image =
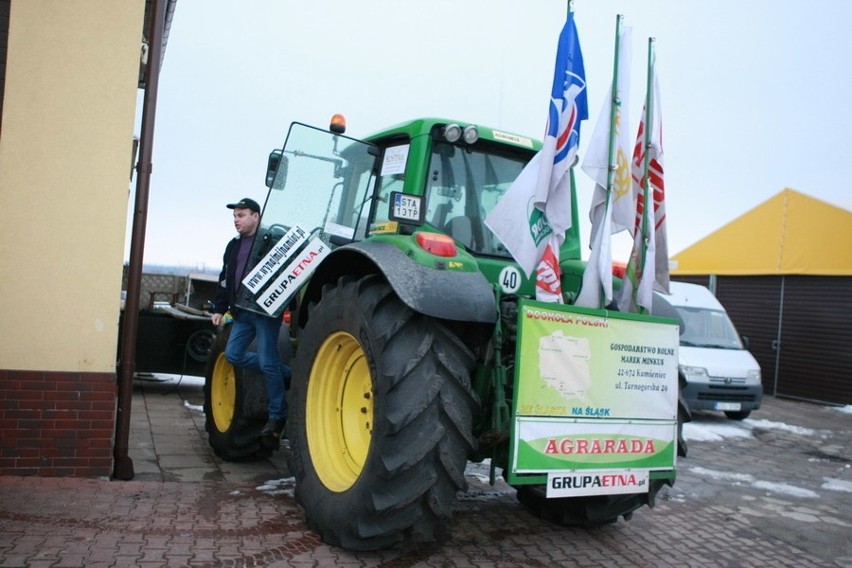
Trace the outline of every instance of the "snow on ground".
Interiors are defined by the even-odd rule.
[[[721,441],[728,438],[752,438],[751,430],[743,425],[739,422],[728,423],[691,421],[683,424],[683,437],[688,441]]]
[[[752,438],[752,430],[756,428],[780,430],[802,436],[813,436],[818,433],[812,429],[764,419],[748,419],[740,421],[732,421],[722,422],[716,421],[704,422],[699,419],[684,424],[683,435],[687,441],[721,441],[728,438]]]
[[[832,407],[831,406],[832,409],[843,413],[852,414],[852,405],[844,405],[846,406]]]
[[[184,400],[184,407],[190,410],[195,412],[204,413],[204,409],[203,406],[190,404],[188,401]]]
[[[155,383],[167,385],[172,385],[173,388],[182,387],[195,387],[202,388],[205,381],[205,377],[186,375],[155,373],[135,373],[134,380],[140,383]],[[203,406],[190,404],[187,400],[183,400],[184,407],[193,412],[204,413]]]
[[[204,377],[198,376],[158,373],[135,373],[134,380],[142,382],[151,382],[184,386],[194,386],[203,387],[205,381]]]
[[[767,491],[770,494],[781,494],[793,497],[812,498],[819,498],[820,496],[817,492],[807,489],[798,487],[784,483],[755,480],[752,484],[753,487]]]
[[[684,424],[683,434],[686,441],[703,441],[716,442],[731,438],[752,438],[752,430],[756,428],[778,430],[804,437],[822,436],[822,433],[809,428],[763,419],[748,419],[741,421],[720,422],[716,420],[703,422],[700,419]],[[701,467],[689,467],[690,472],[701,476],[729,482],[736,486],[749,486],[766,491],[771,494],[781,494],[792,497],[811,498],[820,498],[819,494],[815,491],[783,483],[760,480],[749,474],[713,470]],[[852,492],[852,482],[840,479],[826,478],[820,489],[839,492]]]
[[[268,481],[263,484],[255,489],[273,496],[280,495],[294,496],[295,482],[295,478],[292,477]]]
[[[823,477],[824,482],[821,487],[823,489],[834,491],[852,493],[852,481],[849,481],[838,479]],[[849,468],[848,464],[845,468]]]
[[[775,482],[770,482],[756,479],[750,474],[714,470],[701,467],[689,467],[690,472],[706,477],[721,481],[730,481],[733,486],[749,486],[775,494],[782,494],[794,497],[813,498],[819,498],[819,494],[811,490],[797,487],[788,484]]]
[[[780,422],[776,422],[763,419],[758,420],[750,419],[742,421],[748,426],[752,428],[772,429],[776,429],[803,436],[813,436],[816,432],[812,429],[794,425],[790,425]]]

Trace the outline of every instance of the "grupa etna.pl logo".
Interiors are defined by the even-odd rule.
[[[555,497],[636,493],[643,493],[648,491],[648,470],[634,470],[632,471],[591,471],[564,473],[552,473],[548,475],[547,497]]]

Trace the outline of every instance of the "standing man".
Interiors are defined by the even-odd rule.
[[[228,243],[223,258],[223,267],[219,277],[219,286],[211,319],[214,326],[219,326],[225,313],[229,311],[233,317],[232,329],[225,351],[226,359],[233,365],[260,372],[265,376],[268,399],[268,420],[261,432],[262,436],[279,437],[286,422],[287,411],[285,397],[285,383],[290,379],[291,369],[280,361],[278,350],[278,339],[282,323],[280,319],[237,307],[237,298],[246,303],[249,299],[242,287],[241,282],[244,276],[260,220],[260,207],[257,202],[249,198],[243,198],[239,202],[226,205],[233,210],[234,223],[239,235]],[[249,344],[256,338],[257,352],[247,352]]]

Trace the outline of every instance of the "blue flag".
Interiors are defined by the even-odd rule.
[[[580,122],[588,118],[588,107],[583,58],[572,11],[569,16],[560,34],[553,80],[546,137],[555,140],[555,150],[553,161],[554,168],[558,165],[562,173],[571,165],[578,149]]]
[[[584,65],[573,14],[570,13],[560,34],[549,104],[547,125],[541,151],[529,162],[486,219],[485,224],[497,235],[529,277],[535,272],[537,283],[537,297],[542,300],[561,301],[561,275],[559,271],[559,248],[564,241],[565,231],[572,226],[572,205],[569,169],[574,163],[579,143],[581,121],[588,118],[588,109]]]

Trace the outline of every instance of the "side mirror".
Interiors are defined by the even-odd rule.
[[[276,149],[269,153],[266,176],[265,185],[270,188],[279,190],[283,189],[286,182],[287,175],[288,161],[281,149]]]
[[[743,345],[746,350],[750,349],[750,340],[748,336],[742,335],[741,336],[741,340]]]

